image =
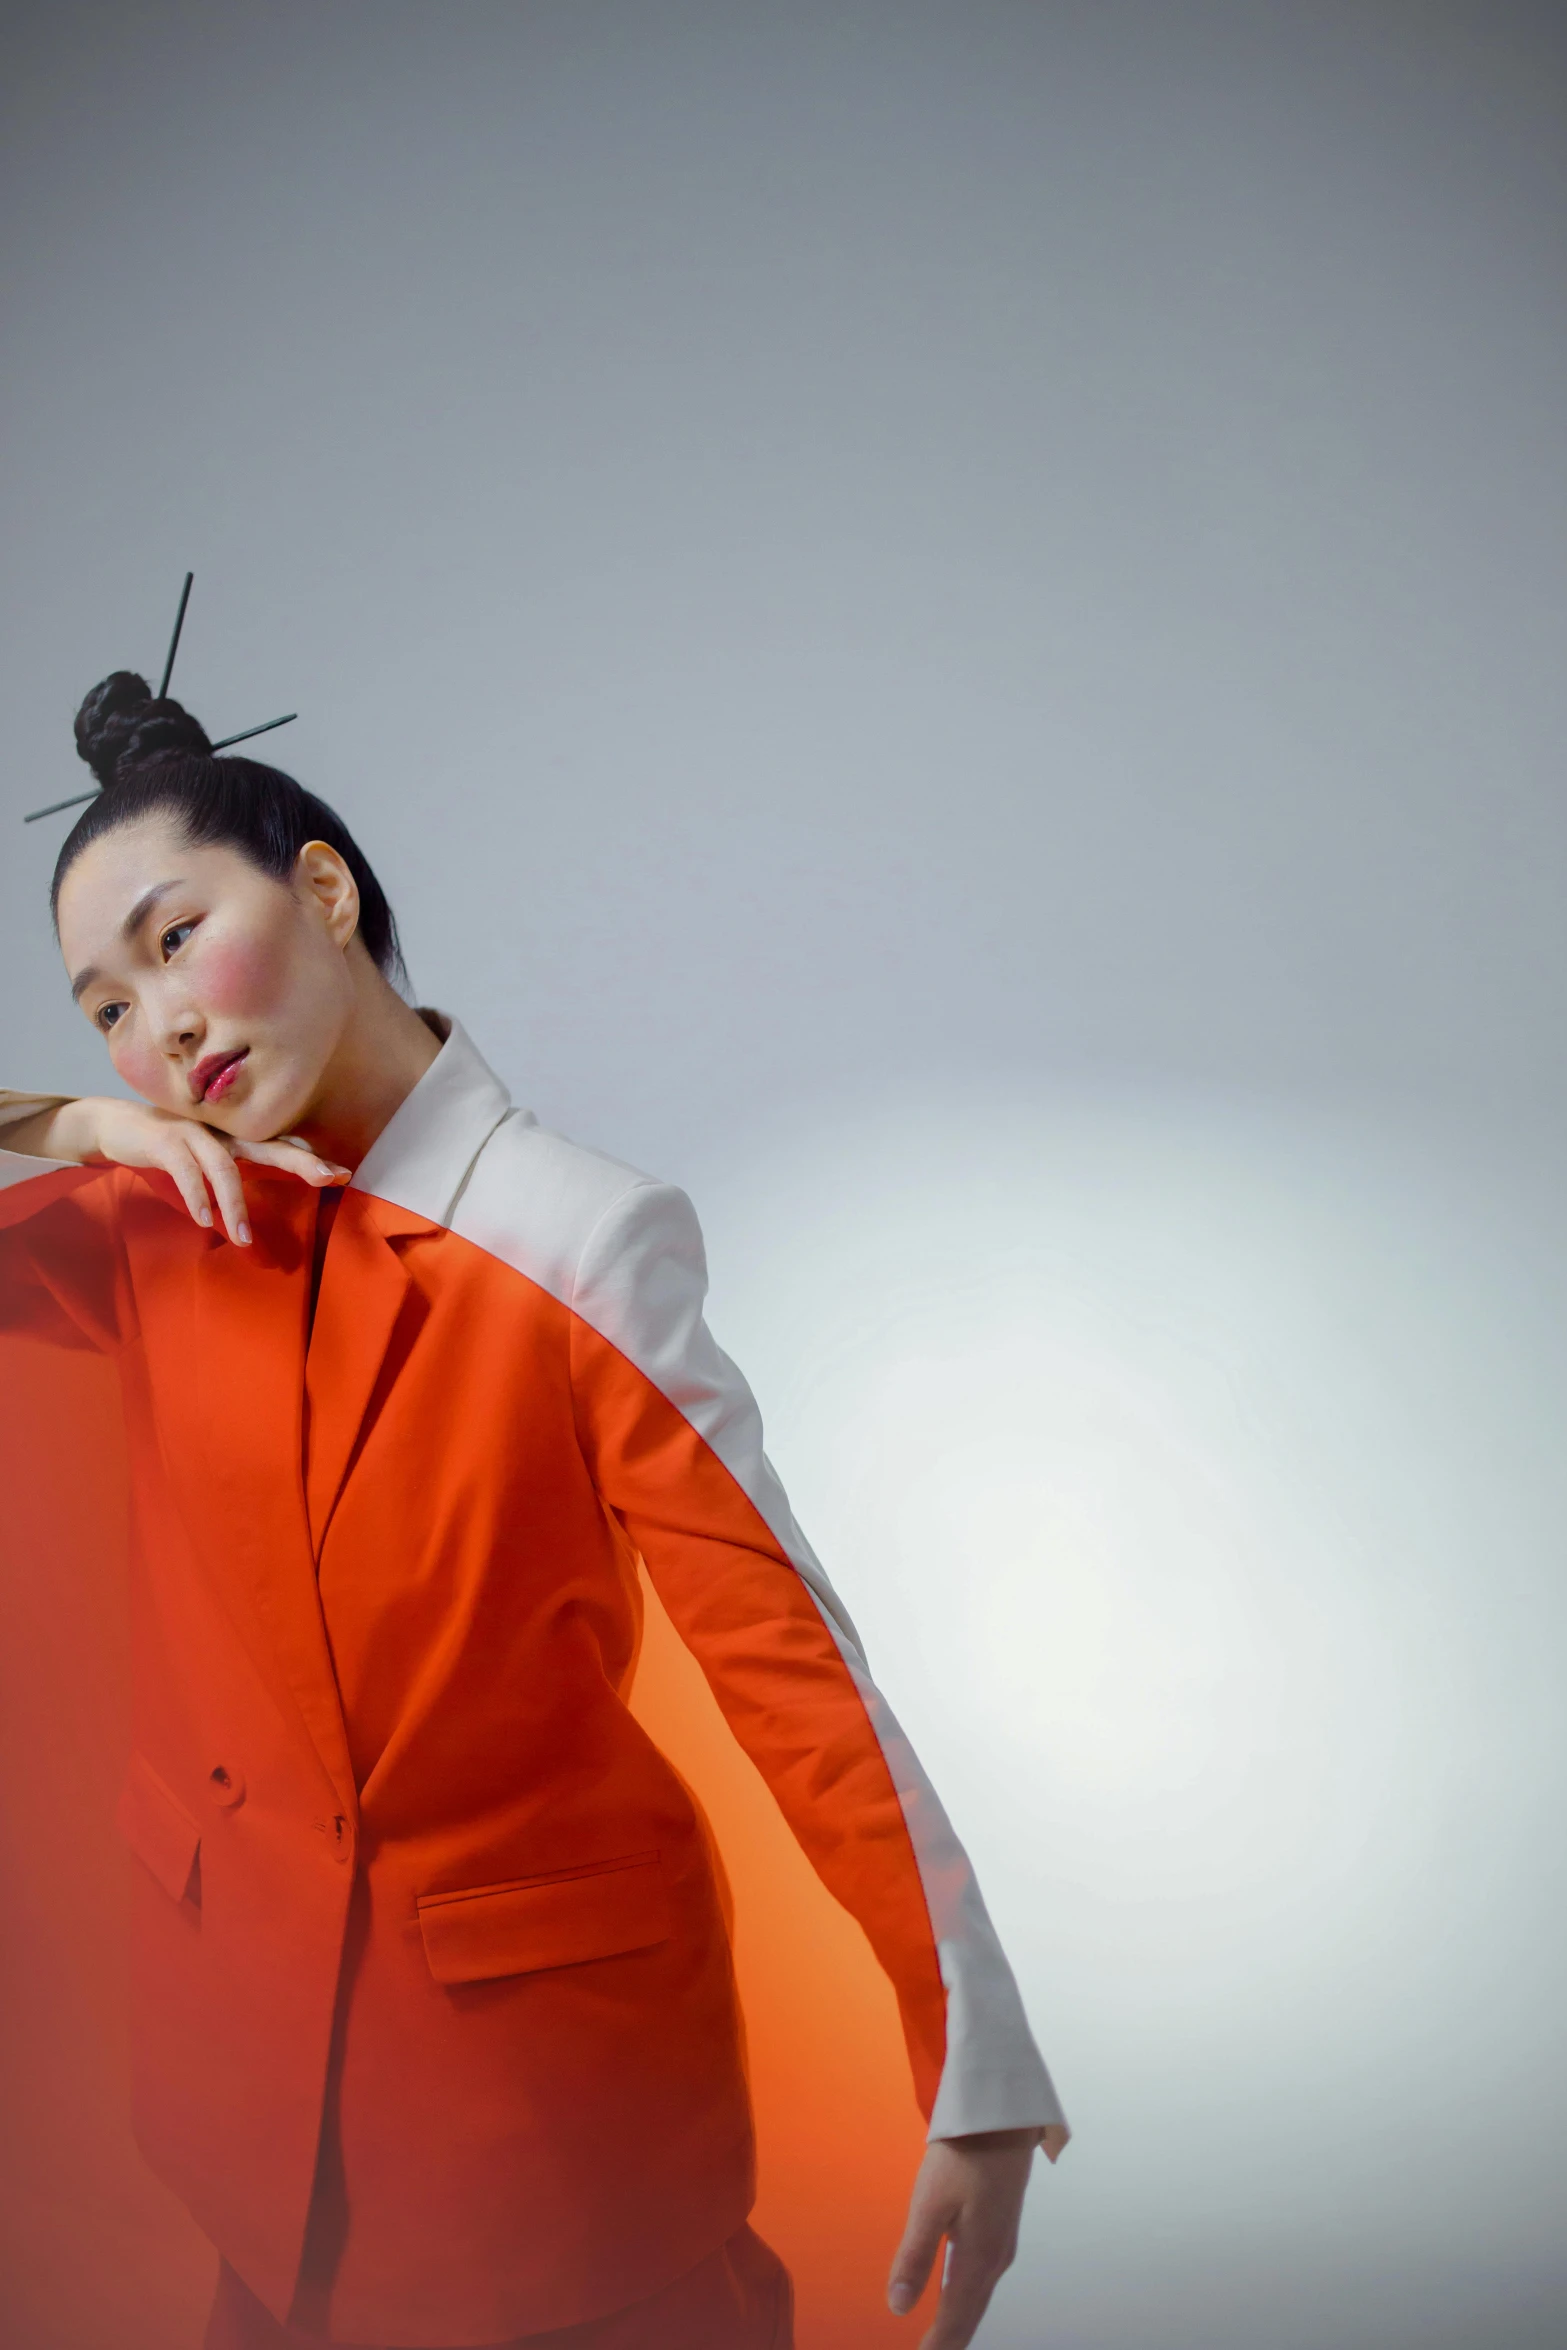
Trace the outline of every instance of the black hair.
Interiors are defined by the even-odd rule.
[[[358,935],[385,977],[406,976],[394,916],[380,883],[346,827],[330,807],[283,772],[253,759],[216,754],[204,729],[176,700],[154,698],[144,678],[132,672],[114,672],[86,695],[74,722],[76,747],[102,786],[60,847],[49,900],[56,919],[61,885],[72,864],[96,838],[145,814],[165,810],[177,820],[192,846],[227,845],[278,881],[289,879],[302,846],[320,839],[344,858],[361,896]]]

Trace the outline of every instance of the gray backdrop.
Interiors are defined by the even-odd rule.
[[[1561,1634],[1567,1390],[1562,789],[1564,18],[1514,0],[710,3],[36,4],[5,7],[5,1080],[101,1089],[100,1048],[66,1001],[42,901],[64,818],[22,829],[21,811],[78,786],[70,714],[109,667],[158,665],[184,568],[198,576],[176,684],[214,733],[299,709],[275,751],[361,833],[399,910],[419,999],[453,1009],[542,1118],[689,1185],[709,1229],[716,1329],[760,1390],[773,1453],[979,1863],[1078,2136],[1035,2193],[1023,2256],[982,2339],[1074,2350],[1544,2350],[1564,2339]]]

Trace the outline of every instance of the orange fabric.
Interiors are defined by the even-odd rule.
[[[342,1196],[309,1323],[315,1196],[283,1181],[255,1186],[251,1252],[198,1232],[161,1180],[83,1170],[0,1193],[0,1319],[58,1347],[109,1349],[120,1361],[134,1511],[132,1767],[121,1817],[143,1861],[134,1885],[135,2107],[141,2146],[266,2306],[344,2341],[478,2345],[577,2324],[660,2290],[734,2234],[756,2191],[746,2058],[721,1889],[702,1808],[627,1703],[642,1636],[636,1551],[825,1882],[855,1903],[896,1986],[924,2100],[940,2067],[941,1991],[907,1832],[862,1705],[810,1598],[725,1470],[641,1375],[536,1285],[436,1225],[354,1191]]]
[[[518,2338],[491,2350],[794,2350],[790,2274],[769,2246],[747,2225],[684,2275],[649,2298],[581,2326]],[[321,2337],[276,2321],[231,2268],[223,2264],[202,2350],[309,2350]]]

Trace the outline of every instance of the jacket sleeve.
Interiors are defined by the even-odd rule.
[[[27,1118],[42,1110],[63,1107],[75,1097],[33,1093],[0,1087],[0,1147],[3,1147],[4,1130],[10,1125]]]
[[[871,1676],[854,1626],[801,1532],[763,1448],[758,1406],[740,1372],[715,1344],[702,1315],[707,1279],[701,1232],[689,1200],[675,1187],[643,1181],[620,1195],[593,1227],[578,1262],[572,1305],[573,1381],[581,1438],[602,1496],[640,1553],[677,1630],[696,1656],[735,1735],[762,1773],[796,1837],[827,1887],[863,1927],[897,1994],[918,2097],[933,2138],[1066,2122],[966,1856],[918,1760]]]
[[[118,1170],[39,1158],[6,1148],[6,1127],[70,1097],[25,1094],[0,1089],[0,1330],[74,1348],[110,1349],[122,1339],[130,1314],[130,1297],[118,1227]]]

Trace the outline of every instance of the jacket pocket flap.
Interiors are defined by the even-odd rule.
[[[574,1872],[466,1891],[419,1896],[417,1906],[426,1955],[433,1975],[444,1983],[474,1982],[623,1954],[664,1940],[670,1931],[669,1905],[656,1851]]]
[[[159,1776],[140,1755],[133,1755],[117,1806],[117,1825],[131,1848],[175,1901],[185,1898],[200,1843],[200,1828]]]

